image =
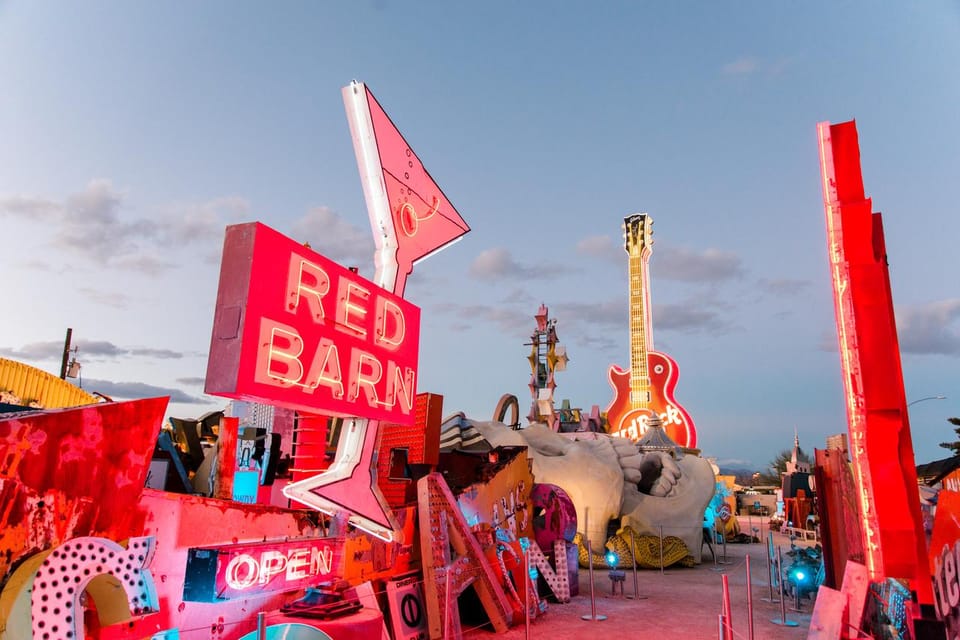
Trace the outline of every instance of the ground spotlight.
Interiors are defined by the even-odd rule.
[[[611,550],[608,550],[605,555],[605,561],[610,568],[616,568],[619,562],[619,558],[617,553]]]

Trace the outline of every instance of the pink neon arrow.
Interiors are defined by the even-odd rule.
[[[374,282],[401,297],[414,264],[454,242],[469,231],[469,227],[446,197],[366,86],[355,82],[342,90],[377,250],[375,257],[376,271]],[[376,467],[372,463],[380,426],[377,420],[351,419],[344,425],[333,465],[327,472],[289,485],[282,490],[289,497],[330,515],[342,509],[350,512],[349,523],[389,542],[393,539],[398,527],[376,484]]]
[[[377,248],[377,283],[402,297],[407,276],[411,273],[414,264],[454,242],[471,230],[427,171],[416,154],[366,86],[356,82],[342,89]]]

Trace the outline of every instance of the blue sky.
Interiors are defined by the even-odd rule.
[[[354,3],[144,2],[0,3],[0,269],[5,281],[0,318],[0,353],[57,373],[65,329],[73,326],[86,388],[121,398],[172,395],[171,414],[189,418],[225,403],[202,394],[224,225],[257,219],[372,277],[373,242],[339,90],[355,78],[367,83],[472,229],[462,242],[416,267],[405,296],[423,309],[419,389],[445,395],[445,411],[488,419],[500,395],[513,392],[528,407],[526,347],[539,303],[547,304],[572,361],[558,377],[557,398],[585,408],[609,404],[608,364],[629,365],[626,259],[619,229],[623,216],[643,210],[655,219],[651,279],[655,345],[680,363],[677,399],[694,417],[704,454],[759,467],[791,443],[796,428],[807,450],[846,428],[826,247],[815,125],[857,118],[866,191],[884,217],[908,400],[947,395],[910,408],[918,461],[947,456],[936,444],[953,436],[947,417],[960,414],[960,294],[957,283],[956,176],[960,167],[960,80],[960,8],[959,4],[703,2],[401,4],[384,0]]]

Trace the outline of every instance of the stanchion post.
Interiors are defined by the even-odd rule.
[[[725,623],[724,616],[722,613],[718,615],[718,640],[725,640],[724,635],[725,637]]]
[[[646,596],[639,595],[638,582],[638,575],[635,550],[635,533],[631,530],[631,558],[633,565],[633,580],[634,590],[632,596],[627,596],[627,598],[640,600],[641,599],[646,599]]]
[[[663,551],[664,547],[663,534],[663,528],[661,524],[659,527],[659,543],[660,563],[660,567],[661,575],[665,574],[664,573],[664,566]]]
[[[796,621],[786,619],[785,604],[783,585],[782,562],[781,548],[777,547],[776,566],[778,577],[781,615],[779,621],[775,618],[770,621],[781,626],[791,627],[795,627],[800,624]]]
[[[748,553],[745,558],[746,568],[747,603],[748,613],[748,640],[754,640],[753,608],[752,587],[752,578],[750,557]]]
[[[718,537],[720,540],[719,546],[721,546],[723,551],[723,559],[718,561],[718,564],[722,565],[726,565],[731,564],[727,559],[726,548],[726,542],[725,535],[715,525],[714,530],[714,541],[716,541]]]
[[[732,608],[730,598],[728,576],[725,574],[721,576],[722,580],[722,608],[724,616],[726,620],[726,627],[724,636],[725,640],[733,640],[732,627]]]
[[[586,543],[588,554],[589,564],[590,597],[591,603],[591,614],[581,616],[582,620],[601,621],[606,619],[605,615],[596,615],[595,593],[594,582],[593,559],[591,540],[587,539]]]
[[[258,640],[266,640],[266,633],[265,612],[261,611],[257,613],[257,636]]]
[[[774,603],[780,601],[774,595],[772,582],[773,580],[773,571],[776,567],[771,565],[771,561],[770,556],[773,549],[773,541],[772,532],[769,532],[767,539],[766,537],[764,555],[766,564],[767,578],[769,594],[769,598],[760,598],[767,602]]]
[[[525,605],[525,631],[526,640],[530,640],[530,583],[530,561],[529,546],[524,552],[524,591],[525,595],[524,599]]]

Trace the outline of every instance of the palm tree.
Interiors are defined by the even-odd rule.
[[[960,440],[952,442],[944,442],[939,444],[940,447],[950,450],[954,455],[960,454]],[[946,420],[954,426],[954,431],[957,437],[960,438],[960,418],[956,417],[951,417]]]

